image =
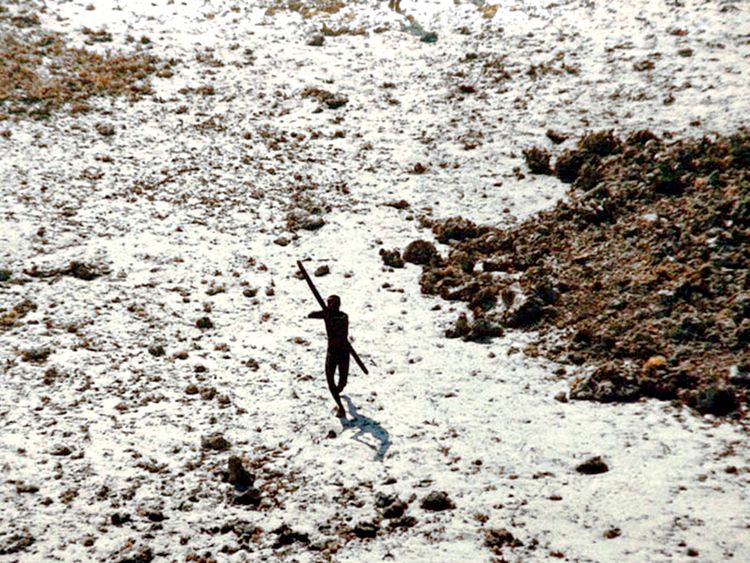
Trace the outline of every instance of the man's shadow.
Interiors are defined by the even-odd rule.
[[[347,396],[343,394],[342,399],[347,402],[348,411],[353,419],[342,420],[342,425],[346,428],[357,428],[358,432],[351,438],[363,444],[376,451],[374,460],[379,462],[383,460],[391,444],[388,432],[376,421],[370,418],[359,415],[351,399]],[[364,434],[371,434],[379,443],[378,447],[362,439]]]

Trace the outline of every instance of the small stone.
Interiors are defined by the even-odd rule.
[[[576,471],[582,474],[589,475],[601,474],[609,471],[609,467],[600,456],[596,456],[589,459],[576,467]]]
[[[302,220],[299,225],[302,229],[310,231],[314,231],[322,228],[325,224],[325,220],[321,217],[316,215],[312,215]]]
[[[62,445],[58,446],[49,453],[54,456],[59,456],[61,457],[70,455],[72,452],[72,450],[66,446]]]
[[[223,451],[227,450],[231,447],[231,443],[227,440],[219,433],[216,433],[211,435],[205,436],[201,438],[201,448],[204,449],[218,451]]]
[[[399,500],[397,495],[390,495],[378,492],[375,497],[375,506],[378,508],[384,508],[390,505]]]
[[[114,136],[116,132],[114,126],[110,124],[106,123],[97,123],[95,127],[98,133],[103,136]]]
[[[421,501],[420,505],[424,510],[433,511],[442,511],[455,508],[455,505],[449,497],[446,491],[432,491]]]
[[[196,327],[202,330],[208,329],[212,329],[214,326],[210,318],[206,316],[202,317],[196,321]]]
[[[406,510],[408,506],[404,501],[397,500],[383,510],[383,517],[387,519],[396,519],[402,517]]]
[[[381,248],[379,252],[383,262],[385,265],[394,268],[403,268],[405,264],[398,249],[389,250]]]
[[[290,244],[290,242],[288,238],[282,236],[277,238],[273,241],[276,245],[284,247]]]
[[[127,514],[113,513],[110,518],[111,524],[118,527],[126,523],[131,521],[131,517]]]
[[[416,525],[417,521],[415,517],[411,516],[404,516],[404,517],[390,521],[389,527],[395,529],[407,529],[412,527]]]
[[[31,485],[23,483],[16,483],[16,490],[17,494],[31,494],[35,493],[39,491],[39,487],[35,485]]]
[[[615,527],[608,530],[603,533],[603,537],[607,539],[614,539],[621,536],[621,532],[620,528]]]
[[[394,208],[400,210],[406,209],[410,207],[409,202],[403,199],[397,200],[387,202],[382,205]]]
[[[361,522],[356,525],[354,529],[354,533],[357,537],[362,538],[376,538],[379,527],[375,523],[369,522]]]
[[[567,394],[565,391],[561,391],[555,395],[554,399],[562,403],[568,403],[568,399]]]
[[[326,275],[330,273],[330,269],[329,266],[325,265],[320,265],[314,272],[314,276],[319,277],[325,276]]]
[[[324,45],[325,40],[324,36],[321,34],[314,34],[308,39],[307,44],[309,46],[320,47]]]
[[[259,288],[245,288],[243,291],[243,296],[245,297],[252,298],[256,296],[258,292]]]
[[[150,510],[152,511],[147,511],[145,515],[147,519],[153,522],[163,522],[166,518],[162,512],[158,510]]]
[[[436,43],[438,39],[438,37],[437,33],[433,32],[428,32],[423,34],[420,40],[422,42],[430,44]]]
[[[162,345],[158,344],[156,344],[149,347],[148,351],[152,356],[156,357],[160,357],[165,355],[166,353],[165,349]]]

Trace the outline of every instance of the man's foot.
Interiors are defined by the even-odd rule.
[[[339,418],[346,418],[346,410],[345,412],[344,408],[337,408],[336,411],[336,416]]]

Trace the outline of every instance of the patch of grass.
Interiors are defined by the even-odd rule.
[[[134,101],[151,92],[148,76],[158,71],[158,61],[155,57],[143,54],[125,55],[110,54],[102,55],[82,49],[68,47],[61,34],[31,35],[18,35],[6,34],[0,40],[0,119],[6,119],[12,115],[41,119],[47,118],[52,113],[68,105],[68,109],[75,113],[86,107],[86,100],[95,96],[126,96]]]

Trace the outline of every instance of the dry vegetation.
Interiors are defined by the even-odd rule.
[[[340,11],[344,6],[343,0],[308,0],[304,2],[297,0],[274,0],[271,6],[266,9],[266,15],[272,16],[281,11],[291,11],[299,14],[306,19],[312,18],[322,14],[327,14],[331,15]]]
[[[64,36],[57,34],[8,34],[0,38],[0,119],[6,119],[13,115],[42,119],[63,107],[73,113],[89,111],[87,101],[94,96],[126,96],[133,101],[150,92],[149,76],[159,71],[157,58],[145,54],[122,55],[112,54],[102,55],[83,49],[67,47]]]

